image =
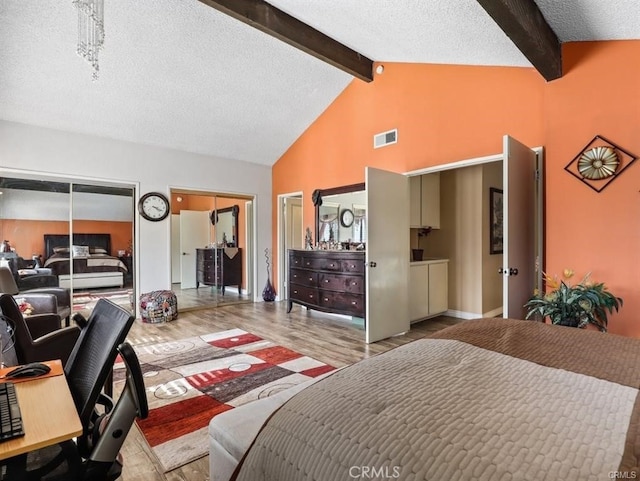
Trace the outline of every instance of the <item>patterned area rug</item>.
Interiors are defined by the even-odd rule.
[[[88,291],[73,292],[73,308],[74,312],[82,311],[86,311],[90,312],[100,298],[105,298],[125,308],[130,309],[132,308],[132,296],[133,290],[130,288],[123,288],[123,289]]]
[[[150,411],[148,419],[138,421],[138,426],[163,468],[167,472],[208,454],[208,425],[211,419],[220,413],[261,398],[267,397],[334,369],[333,367],[239,329],[225,331],[166,343],[135,347],[144,374]],[[116,365],[115,382],[123,382],[124,366],[120,361]]]

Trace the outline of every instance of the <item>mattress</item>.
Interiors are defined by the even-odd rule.
[[[349,479],[357,477],[427,480],[559,479],[579,481],[609,479],[613,472],[629,478],[638,476],[638,456],[640,452],[640,403],[637,396],[640,383],[640,340],[529,321],[489,319],[466,322],[342,369],[292,395],[263,404],[254,403],[214,418],[210,426],[212,480],[226,480],[234,464],[240,463],[231,479],[257,481],[291,481]],[[218,472],[217,460],[226,456],[223,469]]]

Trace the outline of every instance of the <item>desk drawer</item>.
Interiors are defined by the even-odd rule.
[[[296,269],[290,269],[291,275],[290,283],[304,286],[317,287],[318,273],[306,270]]]
[[[321,289],[325,289],[335,291],[342,291],[355,294],[363,294],[365,290],[364,283],[364,277],[323,273],[320,273],[318,281],[318,287]]]
[[[364,296],[346,293],[326,291],[319,291],[320,302],[320,306],[328,309],[330,308],[341,311],[346,311],[360,317],[364,317],[365,307]]]
[[[298,285],[290,285],[290,299],[294,300],[298,300],[304,302],[312,304],[318,304],[318,293],[317,289],[307,287]]]

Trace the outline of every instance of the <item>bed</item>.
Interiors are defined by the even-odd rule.
[[[482,319],[463,323],[344,368],[295,391],[280,393],[279,398],[255,401],[214,417],[209,426],[211,480],[291,481],[351,479],[446,480],[599,480],[616,478],[637,479],[640,454],[640,340],[536,322],[504,319]]]
[[[83,288],[118,287],[124,287],[124,275],[128,270],[125,264],[117,257],[111,256],[111,234],[88,234],[74,233],[73,238],[73,243],[70,247],[70,235],[44,234],[45,252],[46,259],[44,263],[44,268],[50,268],[53,274],[58,276],[60,287],[70,287],[72,275],[74,289]],[[71,271],[71,265],[70,258],[73,258],[73,275]]]

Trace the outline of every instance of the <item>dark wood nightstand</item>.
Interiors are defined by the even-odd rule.
[[[124,282],[125,286],[129,286],[133,285],[133,256],[123,256],[118,258],[124,263],[127,268],[127,272],[124,275]]]

